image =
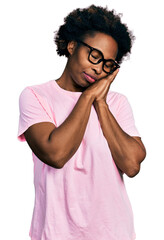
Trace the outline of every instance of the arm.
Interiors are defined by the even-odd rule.
[[[88,88],[81,95],[76,104],[74,108],[70,114],[60,126],[56,127],[53,122],[49,122],[47,115],[40,106],[35,97],[31,92],[32,91],[24,92],[27,94],[22,95],[20,102],[21,116],[23,122],[23,126],[31,126],[25,129],[23,132],[27,142],[34,153],[40,160],[49,165],[55,168],[62,168],[69,160],[74,154],[77,150],[83,138],[88,121],[90,115],[91,107],[96,97],[101,96],[106,89],[106,84],[102,85],[101,81],[97,81]],[[39,118],[38,122],[36,120]],[[24,118],[26,120],[24,123]],[[104,81],[106,82],[106,78]]]
[[[139,172],[140,168],[140,164],[144,159],[146,155],[146,151],[144,145],[139,137],[132,137],[123,131],[110,111],[106,102],[106,97],[109,90],[111,84],[114,80],[119,70],[116,70],[114,73],[103,79],[95,83],[90,87],[86,91],[87,94],[94,96],[94,103],[93,103],[99,119],[103,133],[107,141],[112,155],[115,162],[117,166],[122,172],[127,174],[129,177],[133,177]],[[101,93],[97,94],[98,89],[102,89]]]
[[[30,147],[35,154],[40,160],[49,165],[55,168],[62,168],[67,161],[71,158],[78,148],[82,140],[86,127],[89,117],[91,108],[93,101],[93,99],[84,93],[80,97],[72,112],[68,117],[60,126],[56,128],[53,123],[43,122],[35,124],[28,128],[24,134],[27,141]]]
[[[25,131],[24,135],[30,147],[37,157],[42,161],[51,166],[55,168],[62,168],[67,161],[72,157],[77,150],[83,138],[89,117],[92,104],[94,101],[97,102],[104,99],[109,89],[111,83],[117,74],[116,70],[111,76],[109,82],[106,78],[98,81],[93,84],[82,93],[72,112],[67,118],[60,126],[56,128],[54,124],[46,121],[39,123],[34,124]],[[26,98],[24,102],[29,101]],[[29,106],[26,106],[27,110],[28,110]]]
[[[139,172],[140,168],[140,164],[144,159],[146,155],[146,153],[145,148],[140,138],[138,137],[132,137],[127,134],[123,131],[110,111],[105,101],[95,101],[94,104],[96,112],[97,112],[103,133],[107,141],[112,154],[114,160],[119,169],[124,173],[126,173],[129,177],[133,177]]]

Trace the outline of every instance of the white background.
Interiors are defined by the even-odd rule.
[[[18,118],[19,116],[18,101],[19,95],[23,88],[29,85],[42,83],[53,79],[57,79],[61,74],[66,62],[66,58],[57,56],[55,45],[53,41],[54,33],[63,22],[63,19],[69,12],[78,7],[86,7],[93,3],[91,0],[84,0],[80,2],[71,0],[67,1],[44,0],[23,0],[7,1],[7,0],[0,3],[0,79],[1,83],[0,100],[1,117],[0,132],[1,159],[0,190],[1,195],[0,200],[0,238],[4,240],[9,240],[13,239],[22,240],[29,240],[29,232],[34,202],[33,169],[33,164],[31,152],[26,143],[20,143],[17,139]],[[164,121],[163,106],[164,100],[163,89],[164,83],[163,72],[164,37],[163,30],[163,5],[162,1],[157,1],[140,0],[136,1],[128,0],[113,0],[109,1],[101,0],[93,0],[96,5],[106,6],[110,9],[115,9],[117,13],[123,13],[122,19],[134,33],[136,39],[130,59],[124,62],[121,67],[119,74],[110,89],[120,92],[127,96],[132,106],[137,126],[147,149],[147,155],[146,160],[142,163],[141,172],[134,178],[125,177],[126,186],[133,209],[137,236],[137,240],[152,240],[156,239],[160,240],[164,239],[163,227],[164,221],[164,200],[163,187],[164,179],[163,175],[164,159],[163,153],[164,145],[163,137],[164,131],[163,125]]]

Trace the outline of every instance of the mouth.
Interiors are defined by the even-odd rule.
[[[94,83],[97,79],[94,77],[84,72],[83,71],[84,77],[89,83]]]

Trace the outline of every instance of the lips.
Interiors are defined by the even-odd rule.
[[[88,82],[93,83],[97,80],[96,78],[84,72],[83,73],[85,78]]]

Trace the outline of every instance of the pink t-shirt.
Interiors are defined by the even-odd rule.
[[[135,240],[135,235],[132,210],[125,187],[123,177],[119,172],[112,157],[106,140],[104,136],[94,107],[92,105],[89,119],[83,139],[77,151],[69,161],[60,169],[56,169],[44,163],[33,154],[34,170],[35,202],[31,224],[30,232],[29,233],[32,240]],[[82,93],[66,91],[59,86],[54,79],[45,83],[25,88],[20,95],[20,117],[18,135],[19,140],[25,141],[23,133],[33,124],[41,122],[51,122],[57,127],[68,117]],[[110,110],[123,130],[131,136],[140,136],[135,126],[132,110],[125,96],[115,92],[109,91],[107,98],[107,102]]]

